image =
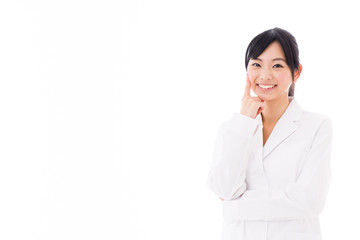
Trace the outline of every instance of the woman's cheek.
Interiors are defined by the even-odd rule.
[[[250,71],[248,71],[249,78],[251,83],[251,85],[256,84],[254,83],[256,78],[256,74],[254,72]]]
[[[277,82],[278,81],[282,83],[292,82],[292,78],[291,74],[287,71],[280,71],[282,72],[278,72],[276,75]]]
[[[290,86],[291,86],[292,80],[292,75],[287,72],[280,72],[276,74],[276,77],[278,85],[278,91],[284,93],[288,91]]]
[[[251,85],[251,89],[254,91],[256,87],[255,80],[257,79],[257,75],[253,72],[252,71],[248,71],[248,73]]]

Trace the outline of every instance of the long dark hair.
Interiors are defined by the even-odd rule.
[[[263,32],[256,36],[250,43],[246,51],[245,58],[245,66],[246,70],[250,59],[256,59],[272,42],[277,41],[279,42],[283,50],[286,59],[285,59],[292,73],[292,77],[294,80],[294,75],[296,71],[300,72],[300,68],[299,53],[298,46],[295,38],[292,34],[285,30],[280,28],[274,28]],[[289,96],[294,96],[295,86],[294,81],[289,88]]]

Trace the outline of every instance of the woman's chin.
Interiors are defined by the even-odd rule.
[[[288,98],[288,94],[287,92],[283,92],[285,93],[280,95],[261,93],[256,93],[255,91],[255,93],[257,96],[258,97],[263,101],[268,101],[268,102],[273,101],[277,101],[281,100],[280,101]]]
[[[268,101],[272,100],[272,97],[267,94],[265,94],[259,93],[261,94],[257,94],[257,95],[260,99],[264,101]]]

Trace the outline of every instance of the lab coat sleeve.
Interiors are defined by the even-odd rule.
[[[238,113],[234,113],[231,119],[223,123],[220,127],[216,138],[213,155],[212,165],[207,178],[207,184],[212,191],[218,196],[227,200],[233,199],[238,197],[245,191],[246,187],[245,181],[248,158],[252,138],[257,126],[257,120]]]
[[[233,200],[223,202],[223,208],[224,220],[231,222],[239,220],[283,220],[300,219],[318,217],[324,207],[326,198],[328,192],[331,175],[330,162],[330,157],[332,141],[332,125],[330,119],[325,119],[318,129],[300,174],[294,182],[289,183],[285,191],[268,188],[245,191],[240,198]]]

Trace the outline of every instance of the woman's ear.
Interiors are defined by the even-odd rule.
[[[295,84],[298,78],[299,78],[302,71],[302,66],[303,65],[299,64],[299,67],[297,71],[295,72],[294,77],[294,82]]]

